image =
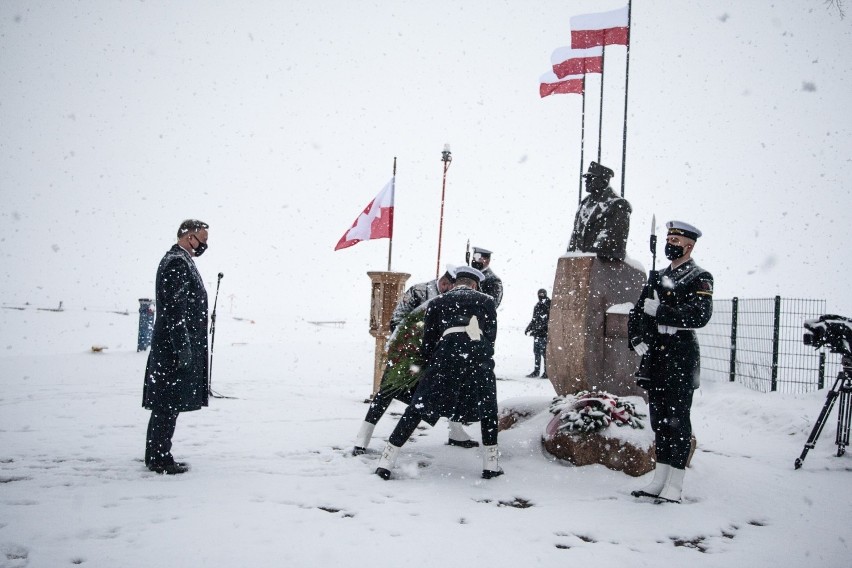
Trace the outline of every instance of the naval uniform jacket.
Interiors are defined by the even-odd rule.
[[[430,301],[426,309],[424,321],[424,334],[421,353],[426,366],[415,390],[411,404],[424,420],[434,425],[440,417],[450,417],[459,422],[479,422],[485,414],[496,408],[496,383],[493,357],[497,331],[496,306],[492,297],[464,286],[459,286]],[[481,333],[480,339],[475,341],[465,332],[443,333],[450,328],[467,326],[471,321],[472,316],[476,316]]]
[[[156,313],[151,346],[145,374],[142,406],[148,409],[166,409],[175,413],[196,410],[208,405],[208,298],[201,276],[188,252],[176,244],[165,254],[158,267],[156,277]],[[178,352],[188,346],[192,351],[192,363],[187,369],[180,369],[178,365]]]
[[[414,311],[417,307],[441,294],[440,293],[438,286],[438,279],[426,282],[415,284],[407,289],[395,307],[390,319],[390,330],[393,331],[400,325],[407,315]]]
[[[503,285],[502,281],[493,271],[490,267],[483,269],[482,272],[485,277],[479,287],[482,292],[492,297],[495,302],[495,307],[499,307],[502,301],[503,293]]]
[[[651,382],[651,386],[662,387],[672,381],[679,382],[690,381],[694,389],[699,387],[700,354],[694,329],[704,327],[709,321],[712,315],[713,303],[713,276],[698,265],[691,259],[673,270],[670,266],[660,273],[660,282],[656,290],[660,300],[660,305],[654,318],[649,318],[657,325],[655,345],[649,345],[656,360],[662,353],[668,351],[664,359],[670,362],[657,361],[654,366],[655,372]],[[633,320],[642,310],[643,302],[638,302],[630,315]]]

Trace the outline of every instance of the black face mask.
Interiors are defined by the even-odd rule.
[[[198,243],[197,247],[193,247],[192,250],[195,257],[200,257],[209,246],[205,243],[200,241],[196,236],[195,238]]]
[[[684,256],[685,252],[684,247],[666,243],[664,251],[665,257],[671,261],[676,260]]]

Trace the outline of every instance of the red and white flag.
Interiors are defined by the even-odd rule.
[[[588,14],[570,17],[571,47],[575,49],[584,49],[597,46],[612,45],[627,45],[628,39],[628,6],[612,11]]]
[[[588,73],[602,73],[603,59],[603,49],[600,45],[586,49],[573,49],[570,47],[561,47],[554,50],[551,59],[553,71],[558,78],[562,78],[570,75],[582,75]]]
[[[350,247],[362,241],[384,238],[392,238],[393,228],[394,194],[394,179],[392,179],[370,203],[369,203],[350,228],[341,238],[334,250]]]
[[[551,70],[540,77],[540,97],[542,98],[554,94],[583,94],[584,90],[584,80],[583,76],[568,76],[561,79],[557,77]]]

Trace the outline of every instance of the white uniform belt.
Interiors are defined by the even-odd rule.
[[[479,341],[481,337],[481,329],[476,315],[471,317],[468,326],[458,326],[447,328],[442,334],[442,338],[449,334],[456,333],[465,333],[474,341]]]
[[[658,325],[658,333],[666,335],[674,335],[681,331],[688,331],[692,328],[681,328],[672,326],[662,325]]]
[[[443,332],[442,337],[453,333],[460,333],[468,331],[466,326],[455,326],[457,327],[452,327],[447,329]]]

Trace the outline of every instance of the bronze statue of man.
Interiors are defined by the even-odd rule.
[[[580,252],[595,253],[603,260],[624,260],[629,229],[629,222],[632,208],[628,201],[617,195],[609,185],[610,180],[614,174],[612,170],[592,160],[584,177],[586,190],[588,194],[582,201],[576,213],[573,231],[568,248],[568,252]]]

